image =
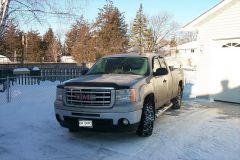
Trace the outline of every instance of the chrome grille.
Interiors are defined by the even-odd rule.
[[[64,97],[66,105],[70,106],[79,107],[111,107],[113,104],[115,93],[113,88],[103,88],[77,87],[66,87],[65,89],[65,93]]]

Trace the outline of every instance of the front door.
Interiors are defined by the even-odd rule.
[[[163,80],[164,92],[165,92],[167,93],[163,95],[164,101],[165,102],[167,103],[170,99],[172,97],[173,91],[173,79],[169,69],[168,69],[166,64],[164,60],[160,58],[159,60],[161,68],[165,68],[169,71],[168,75],[161,76]]]
[[[165,104],[166,103],[167,95],[168,95],[167,84],[166,76],[154,76],[153,78],[153,82],[155,94],[157,104],[157,108]],[[161,67],[159,61],[159,60],[157,57],[153,59],[153,72],[156,72],[157,69]]]

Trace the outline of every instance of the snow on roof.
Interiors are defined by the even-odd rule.
[[[73,57],[71,56],[63,56],[60,58],[61,62],[66,63],[76,63]]]
[[[17,68],[13,70],[14,75],[15,74],[22,73],[29,73],[31,71],[27,68]]]
[[[33,69],[31,70],[35,71],[39,71],[40,70],[39,67],[33,67]]]
[[[9,58],[3,55],[0,55],[0,63],[7,63],[11,62]]]
[[[7,56],[0,55],[0,58],[5,58]]]

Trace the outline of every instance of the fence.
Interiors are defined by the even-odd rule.
[[[53,77],[55,75],[69,76],[70,78],[75,77],[81,75],[81,72],[84,67],[70,67],[52,68],[43,68],[35,67],[29,68],[27,67],[23,69],[28,69],[30,73],[28,73],[32,76],[51,76]],[[15,69],[2,69],[1,67],[0,72],[0,78],[13,77],[15,77],[14,72]],[[34,68],[39,68],[39,70],[34,70]],[[52,80],[57,80],[55,79],[54,79]]]

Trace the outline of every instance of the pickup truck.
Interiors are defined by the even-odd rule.
[[[171,107],[178,110],[181,106],[182,96],[184,85],[184,79],[183,72],[180,68],[176,68],[168,65],[164,58],[156,54],[131,54],[119,54],[103,57],[96,62],[90,70],[84,70],[83,75],[78,78],[67,81],[57,86],[56,99],[54,103],[56,118],[62,127],[68,128],[70,132],[75,132],[84,128],[102,130],[104,131],[110,129],[121,131],[136,131],[137,135],[145,137],[152,135],[155,118]]]

